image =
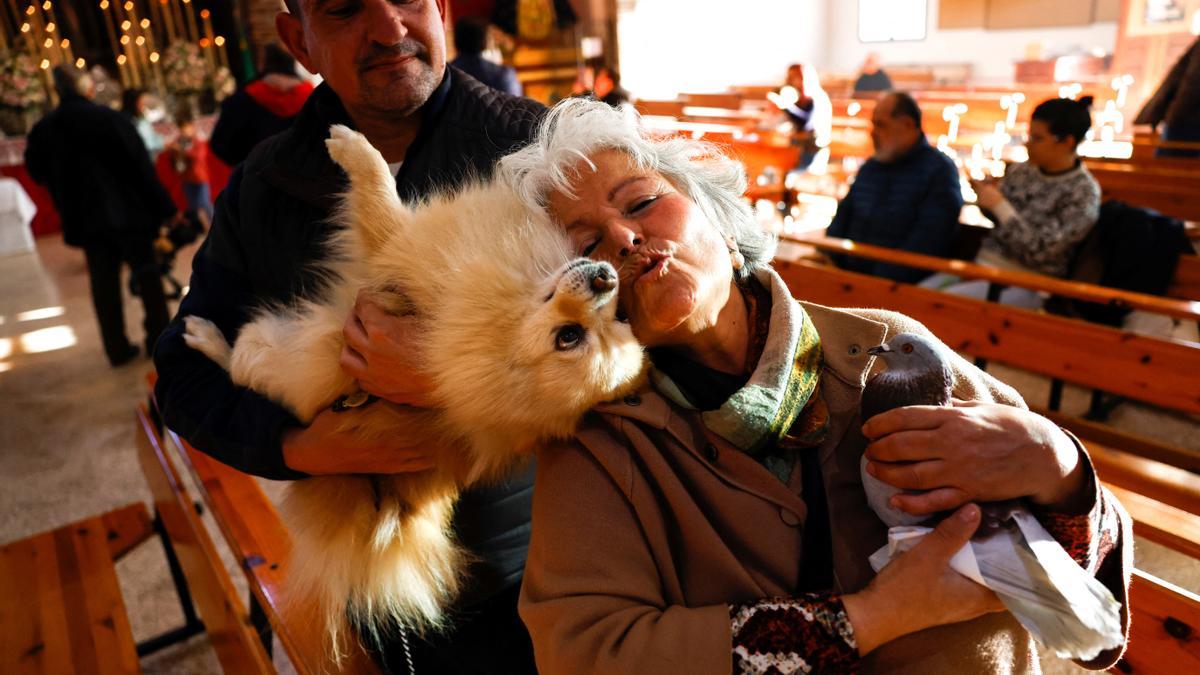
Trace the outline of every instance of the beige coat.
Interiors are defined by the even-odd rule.
[[[728,604],[794,594],[799,579],[805,509],[799,463],[786,486],[754,460],[703,427],[696,413],[676,408],[654,391],[602,407],[586,421],[576,443],[554,446],[539,453],[534,497],[532,537],[519,610],[532,635],[539,671],[547,675],[593,673],[722,674],[731,672],[731,634]],[[832,417],[828,437],[819,449],[832,526],[834,574],[838,592],[849,593],[863,588],[873,576],[867,557],[885,542],[886,528],[865,503],[858,465],[867,443],[860,431],[859,395],[875,359],[865,351],[898,331],[929,333],[921,324],[899,314],[876,310],[839,310],[803,303],[821,337],[826,362],[820,385]],[[1038,672],[1037,655],[1029,635],[1005,612],[912,634],[875,650],[867,659],[866,670],[923,673]],[[956,397],[1025,406],[1018,393],[955,356]],[[1107,565],[1105,582],[1123,604],[1128,580],[1129,523],[1124,523],[1117,564]],[[1115,656],[1092,667],[1108,666]]]

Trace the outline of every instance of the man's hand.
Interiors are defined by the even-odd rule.
[[[286,431],[282,441],[285,464],[291,469],[314,475],[335,474],[390,474],[419,472],[433,468],[436,454],[447,450],[424,441],[425,434],[418,433],[410,434],[398,431],[382,440],[367,442],[358,434],[345,430],[347,416],[358,414],[355,410],[340,413],[324,410],[316,416],[309,426]]]
[[[862,431],[871,442],[866,451],[868,473],[891,485],[923,493],[894,495],[891,506],[919,516],[956,508],[968,502],[998,501],[1024,497],[1044,506],[1074,510],[1090,494],[1084,480],[1086,463],[1071,439],[1049,420],[1029,411],[1006,405],[955,400],[953,407],[913,406],[895,409],[869,419]]]
[[[360,291],[353,310],[344,324],[345,346],[342,351],[340,363],[344,371],[356,379],[363,390],[395,403],[420,407],[431,407],[429,395],[433,387],[432,380],[419,370],[419,360],[416,350],[418,325],[414,318],[390,314],[365,291]]]

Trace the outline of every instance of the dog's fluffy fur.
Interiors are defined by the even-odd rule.
[[[289,573],[289,597],[316,605],[331,634],[335,654],[340,653],[346,618],[373,631],[398,625],[419,631],[442,626],[444,606],[456,596],[466,557],[448,532],[455,498],[464,483],[500,477],[539,441],[569,436],[588,408],[632,391],[642,383],[645,359],[627,324],[615,319],[616,272],[607,264],[574,258],[564,234],[541,212],[527,208],[503,179],[477,183],[412,208],[400,203],[387,163],[360,133],[335,125],[326,147],[350,179],[337,216],[341,225],[323,269],[330,283],[321,297],[286,308],[267,308],[242,328],[232,349],[216,326],[198,317],[187,317],[187,343],[227,368],[233,381],[283,403],[304,423],[357,386],[339,367],[343,326],[360,288],[374,289],[392,300],[391,312],[414,314],[424,330],[418,352],[434,381],[435,412],[381,402],[343,413],[346,426],[367,437],[384,438],[401,434],[462,448],[462,452],[437,457],[438,467],[430,472],[373,477],[333,476],[312,478],[292,484],[284,507],[295,542]]]

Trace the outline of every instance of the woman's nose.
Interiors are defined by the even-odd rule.
[[[643,243],[644,239],[643,235],[635,228],[624,222],[610,223],[610,241],[614,242],[614,247],[619,258],[623,258],[627,257]]]

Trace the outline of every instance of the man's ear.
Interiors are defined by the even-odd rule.
[[[287,49],[305,69],[312,73],[318,72],[312,64],[306,43],[303,24],[301,19],[288,12],[278,12],[275,17],[275,27],[282,42]]]

